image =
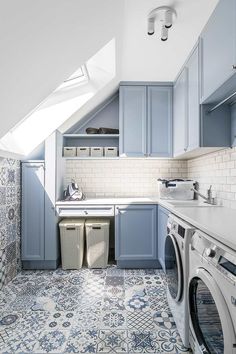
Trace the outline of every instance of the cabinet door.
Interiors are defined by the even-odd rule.
[[[120,121],[120,156],[139,157],[145,156],[147,152],[146,145],[146,86],[120,86],[120,105],[119,109]]]
[[[170,157],[172,154],[172,87],[149,86],[148,89],[148,156],[166,157]]]
[[[22,260],[44,260],[44,187],[44,163],[23,163],[22,166]]]
[[[202,102],[206,99],[230,77],[235,71],[232,66],[236,64],[235,58],[236,52],[235,48],[236,40],[236,32],[235,28],[236,24],[236,0],[220,0],[217,6],[205,28],[201,36],[202,52]]]
[[[168,210],[160,206],[158,206],[158,259],[164,271],[165,269],[165,242],[167,234],[167,224],[169,212]]]
[[[199,50],[197,46],[187,63],[188,77],[188,143],[187,150],[190,151],[199,147],[200,145],[200,103],[199,92],[200,88],[199,67]]]
[[[115,248],[116,260],[153,260],[157,259],[156,225],[156,206],[150,205],[135,205],[131,206],[116,206],[115,225]]]
[[[187,148],[187,134],[188,130],[187,117],[187,91],[188,87],[187,80],[187,68],[184,69],[179,76],[175,84],[174,89],[174,156],[180,155],[186,152]]]

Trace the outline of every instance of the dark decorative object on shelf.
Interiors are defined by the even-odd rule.
[[[98,128],[100,129],[90,127],[86,129],[86,133],[89,134],[119,134],[119,129],[110,128],[102,127]]]
[[[98,134],[99,133],[99,129],[90,127],[86,129],[86,133],[89,134]]]
[[[119,134],[119,129],[109,128],[104,127],[100,127],[99,130],[99,134]]]

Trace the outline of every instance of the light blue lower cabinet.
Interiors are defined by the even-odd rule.
[[[158,259],[164,271],[165,269],[165,242],[167,234],[167,226],[168,216],[170,212],[166,209],[160,206],[158,206]]]
[[[157,209],[156,205],[117,205],[115,208],[115,256],[118,267],[125,268],[159,268],[159,263],[157,257]]]

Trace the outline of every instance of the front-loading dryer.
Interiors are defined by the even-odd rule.
[[[231,249],[216,241],[209,236],[201,232],[197,231],[193,235],[190,247],[189,262],[190,266],[189,281],[190,336],[190,344],[192,349],[195,354],[236,354],[236,251]]]
[[[168,233],[165,242],[165,267],[167,283],[167,297],[168,303],[184,346],[187,348],[189,347],[189,328],[188,295],[189,258],[189,246],[193,234],[195,230],[193,227],[181,219],[171,214],[168,219],[167,229]]]

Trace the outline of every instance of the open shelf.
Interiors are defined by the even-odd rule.
[[[106,156],[100,157],[94,157],[90,156],[86,157],[81,157],[77,156],[73,157],[64,157],[63,155],[63,159],[68,160],[117,160],[121,158],[119,156],[115,157],[104,157]]]
[[[63,136],[66,138],[73,138],[92,139],[96,138],[100,139],[112,138],[119,138],[119,134],[64,134]]]

